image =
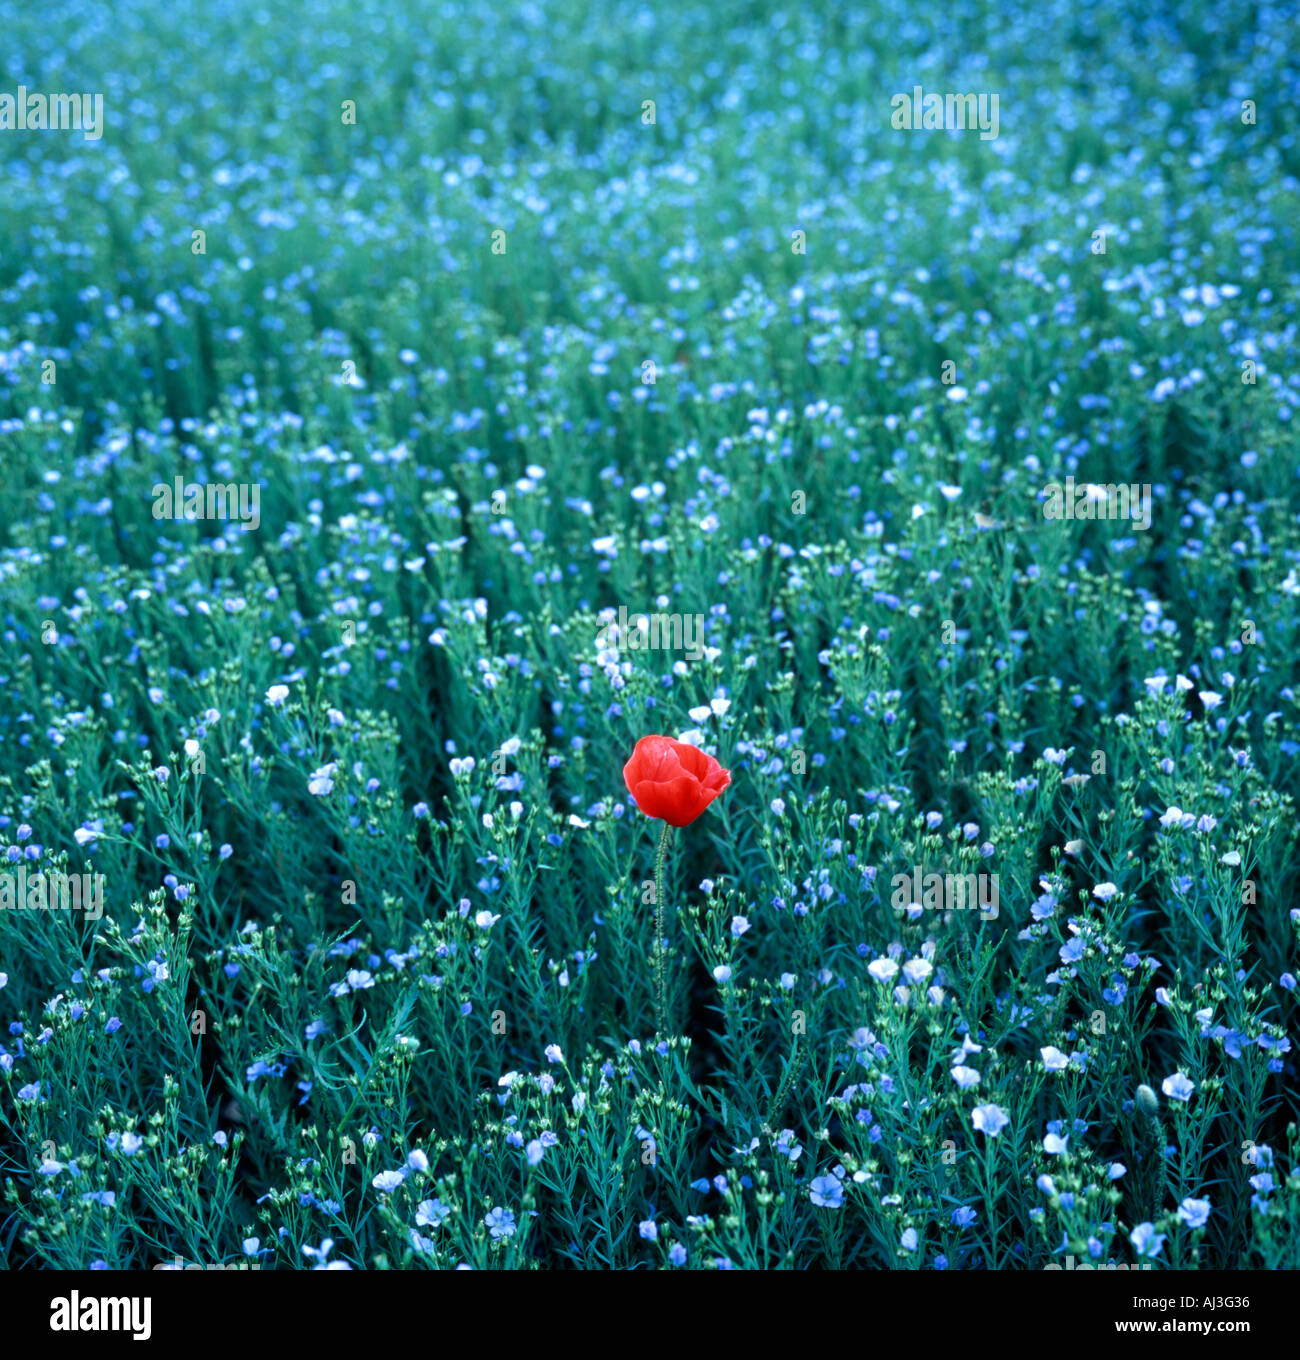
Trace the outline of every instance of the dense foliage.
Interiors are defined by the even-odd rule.
[[[0,129],[0,452],[9,499],[0,527],[0,850],[15,886],[43,869],[102,875],[103,911],[0,909],[0,1262],[65,1267],[255,1262],[267,1267],[1030,1267],[1079,1259],[1178,1266],[1300,1266],[1295,979],[1297,940],[1300,162],[1295,5],[1216,0],[1166,15],[1116,1],[840,5],[328,0],[0,4],[7,90],[102,92],[103,132]],[[658,733],[705,748],[731,783],[663,845],[621,773],[639,739]],[[894,95],[996,94],[998,133],[896,127]],[[668,616],[653,648],[627,646],[638,614]],[[212,518],[211,486],[241,488],[243,514]],[[666,936],[664,1023],[656,1035],[657,918]],[[979,911],[943,895],[957,876],[986,893]]]

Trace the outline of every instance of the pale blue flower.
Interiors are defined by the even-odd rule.
[[[452,1210],[437,1198],[422,1201],[417,1207],[416,1222],[418,1226],[437,1228],[451,1215]]]
[[[1165,1240],[1165,1235],[1156,1233],[1153,1224],[1149,1222],[1145,1222],[1138,1225],[1130,1235],[1130,1241],[1139,1257],[1153,1257],[1159,1254]]]
[[[972,1121],[975,1128],[989,1137],[996,1137],[1010,1122],[1009,1117],[1004,1110],[994,1104],[988,1104],[974,1108],[972,1114]]]
[[[1166,1077],[1162,1083],[1162,1091],[1169,1098],[1187,1102],[1195,1088],[1195,1083],[1179,1071],[1171,1076]]]
[[[1187,1226],[1194,1229],[1203,1227],[1207,1221],[1211,1211],[1211,1205],[1208,1199],[1199,1200],[1189,1197],[1183,1200],[1178,1209],[1178,1216]]]
[[[818,1177],[813,1180],[810,1187],[810,1200],[815,1205],[834,1209],[842,1206],[844,1199],[844,1190],[839,1178],[827,1175]]]
[[[959,1065],[952,1068],[950,1075],[959,1088],[963,1090],[973,1089],[979,1085],[981,1075],[978,1071],[967,1066]]]
[[[516,1229],[516,1223],[512,1211],[499,1207],[493,1207],[485,1218],[484,1223],[490,1230],[493,1239],[507,1238],[513,1235]]]

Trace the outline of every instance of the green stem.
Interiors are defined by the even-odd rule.
[[[991,1252],[990,1269],[998,1270],[998,1215],[993,1211],[997,1198],[997,1189],[994,1176],[994,1160],[996,1156],[996,1150],[991,1139],[986,1136],[984,1152],[984,1197],[988,1210],[989,1227],[991,1235],[990,1244]]]
[[[665,924],[662,878],[663,862],[672,825],[665,821],[658,848],[656,863],[656,945],[655,952],[657,981],[656,988],[656,1036],[661,1035],[665,1028],[665,973],[664,946]]]
[[[1167,1141],[1165,1131],[1159,1119],[1154,1117],[1150,1121],[1151,1156],[1155,1159],[1152,1171],[1152,1188],[1150,1206],[1150,1221],[1154,1223],[1162,1209],[1166,1190],[1168,1166],[1165,1157]]]
[[[774,1133],[777,1120],[782,1112],[794,1079],[802,1062],[797,1034],[793,1041],[792,1049],[785,1073],[779,1087],[766,1122],[767,1127]]]
[[[1145,1215],[1147,1221],[1154,1222],[1162,1209],[1167,1183],[1167,1164],[1164,1157],[1166,1134],[1158,1115],[1143,1117],[1139,1114],[1136,1122],[1134,1146],[1140,1157],[1140,1163],[1135,1173],[1134,1196],[1138,1213]]]

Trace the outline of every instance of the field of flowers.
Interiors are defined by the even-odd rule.
[[[1075,1260],[1166,1268],[1300,1268],[1300,958],[1300,82],[1296,3],[1195,0],[1173,17],[1124,0],[800,6],[779,0],[388,4],[375,0],[0,2],[0,459],[7,496],[0,541],[0,1266],[119,1269],[183,1262],[289,1268],[1039,1269]],[[81,130],[33,126],[31,93],[82,93]]]

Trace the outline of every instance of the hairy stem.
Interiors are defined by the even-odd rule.
[[[657,852],[655,881],[656,885],[656,933],[655,948],[656,970],[656,1034],[661,1035],[665,1028],[665,941],[665,918],[662,882],[662,871],[671,825],[665,821]]]
[[[795,1077],[802,1062],[802,1056],[799,1049],[799,1039],[797,1034],[794,1038],[791,1054],[784,1074],[766,1122],[768,1127],[772,1128],[783,1109]]]

